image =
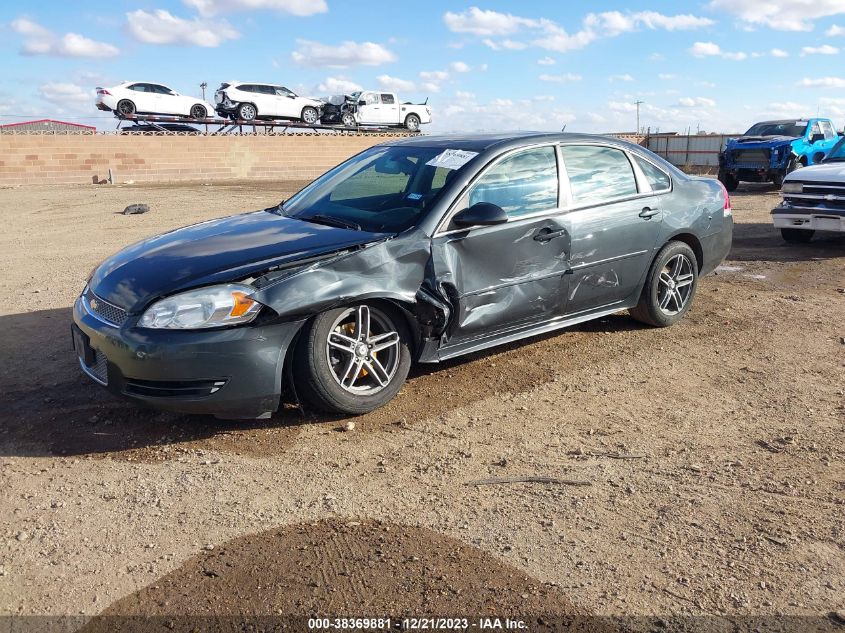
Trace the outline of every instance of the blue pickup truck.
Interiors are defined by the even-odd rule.
[[[786,175],[798,168],[819,163],[839,139],[832,121],[826,118],[807,118],[760,122],[753,125],[743,136],[729,140],[725,149],[719,156],[719,179],[729,191],[735,191],[740,181],[755,182],[771,182],[780,188]]]

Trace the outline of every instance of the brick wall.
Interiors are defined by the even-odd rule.
[[[350,156],[376,144],[389,140],[383,135],[182,136],[170,135],[153,136],[100,134],[94,135],[10,135],[0,135],[0,185],[43,183],[91,183],[93,179],[106,179],[111,167],[115,183],[131,180],[136,182],[247,179],[269,179],[292,180],[312,179]]]

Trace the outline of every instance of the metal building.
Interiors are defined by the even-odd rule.
[[[50,119],[36,120],[12,123],[0,125],[0,134],[6,134],[25,133],[30,134],[34,133],[55,134],[92,134],[96,132],[96,127],[87,125]]]

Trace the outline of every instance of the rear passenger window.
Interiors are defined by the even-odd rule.
[[[561,149],[565,166],[569,178],[573,200],[578,205],[598,203],[615,198],[636,195],[638,191],[632,166],[623,151],[609,147],[562,145]]]
[[[509,216],[516,217],[532,213],[558,208],[558,185],[556,157],[554,147],[547,146],[522,151],[506,158],[492,167],[482,176],[469,193],[468,207],[480,202],[494,203],[504,209]]]
[[[667,174],[650,162],[638,156],[634,155],[635,159],[643,172],[653,191],[654,192],[668,191],[671,187],[671,182],[670,178]]]
[[[381,94],[381,100],[382,104],[394,104],[395,102],[394,96],[391,94],[383,94],[385,93]]]

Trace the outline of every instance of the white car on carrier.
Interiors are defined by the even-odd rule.
[[[114,87],[108,88],[97,87],[96,107],[101,110],[114,112],[118,115],[127,116],[138,114],[155,114],[184,116],[196,119],[204,119],[214,114],[214,107],[203,99],[180,94],[163,84],[148,82],[124,82]]]
[[[255,119],[285,119],[300,120],[310,125],[317,123],[320,118],[323,103],[318,100],[300,96],[283,86],[263,83],[233,81],[221,84],[215,94],[216,111],[222,116],[236,120],[251,121]]]
[[[816,231],[825,231],[845,234],[845,138],[841,138],[820,164],[801,168],[787,175],[782,186],[783,201],[771,212],[774,226],[780,229],[783,237],[788,242],[809,242]]]

